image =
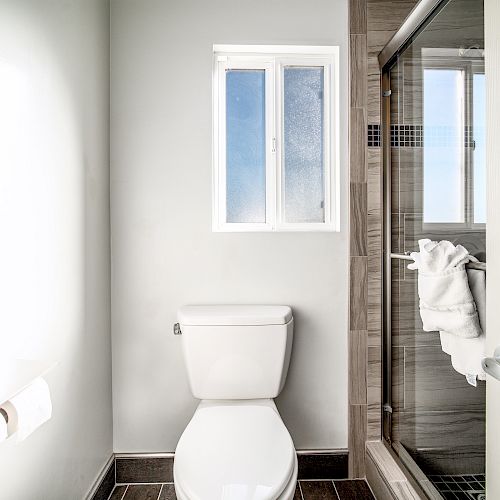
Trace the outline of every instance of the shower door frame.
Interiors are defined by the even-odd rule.
[[[391,319],[392,309],[391,270],[392,256],[392,186],[391,171],[392,167],[391,144],[391,84],[390,71],[397,62],[398,57],[441,11],[451,0],[420,0],[400,28],[382,50],[378,57],[381,70],[381,130],[382,162],[381,181],[383,197],[383,207],[384,215],[382,221],[383,226],[382,251],[382,288],[383,292],[382,323],[382,427],[381,431],[384,442],[392,447],[391,433],[392,429],[392,328]]]
[[[391,320],[392,312],[392,291],[391,287],[392,267],[392,183],[391,126],[391,70],[397,62],[398,56],[411,44],[413,40],[432,20],[450,0],[421,0],[417,5],[400,28],[379,55],[379,62],[381,70],[381,135],[382,157],[381,181],[383,200],[382,235],[382,385],[382,427],[381,431],[382,441],[389,449],[393,450],[392,433],[392,328]],[[400,447],[393,455],[394,459],[405,476],[414,478],[412,484],[417,487],[422,495],[434,499],[442,497],[404,448]]]
[[[392,244],[392,185],[391,164],[392,160],[391,151],[391,122],[390,117],[391,111],[390,66],[382,69],[381,80],[381,127],[382,159],[382,181],[383,205],[384,214],[383,221],[382,256],[383,254],[382,270],[383,284],[382,282],[383,297],[382,326],[382,408],[382,436],[384,441],[391,446],[392,424],[392,300],[392,260],[391,256]]]

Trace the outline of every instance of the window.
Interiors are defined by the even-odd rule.
[[[486,222],[485,179],[485,97],[484,64],[481,57],[466,59],[452,54],[448,57],[432,57],[424,60],[423,75],[423,89],[424,181],[423,200],[424,224],[432,224],[455,229],[459,225],[464,228],[475,228]]]
[[[473,75],[472,107],[473,149],[473,156],[472,160],[473,170],[473,187],[474,191],[473,204],[473,220],[474,224],[486,224],[486,135],[485,131],[486,127],[486,97],[485,76],[484,72],[475,72]]]
[[[334,231],[338,229],[338,180],[338,47],[310,47],[214,46],[214,142],[213,231]]]
[[[424,222],[431,223],[465,223],[464,199],[465,191],[464,185],[465,181],[463,162],[465,121],[463,96],[464,90],[464,71],[460,69],[432,68],[424,68],[424,138],[425,142],[424,153]]]

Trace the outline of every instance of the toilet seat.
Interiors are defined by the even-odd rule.
[[[297,459],[292,440],[272,400],[252,400],[250,401],[202,401],[182,435],[176,450],[174,465],[174,483],[179,500],[288,500],[293,498],[297,473]]]

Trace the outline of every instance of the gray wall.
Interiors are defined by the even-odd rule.
[[[179,339],[171,334],[178,306],[188,303],[280,303],[292,305],[296,321],[296,335],[288,381],[277,404],[299,450],[347,447],[347,232],[346,228],[347,80],[347,0],[266,0],[248,1],[112,0],[111,5],[111,137],[112,282],[114,447],[117,452],[173,451],[196,405],[188,387]],[[341,233],[220,234],[211,232],[211,90],[212,46],[216,43],[341,45],[341,227]]]
[[[46,377],[52,393],[53,418],[24,441],[17,444],[11,439],[0,445],[0,497],[4,500],[53,500],[82,498],[112,453],[109,212],[109,51],[109,10],[107,2],[99,0],[0,0],[0,229],[2,241],[0,248],[0,351],[2,356],[53,358],[59,363]]]

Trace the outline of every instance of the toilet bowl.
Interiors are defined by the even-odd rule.
[[[251,401],[202,401],[181,437],[176,450],[174,466],[174,482],[178,500],[292,500],[295,492],[297,476],[297,459],[292,440],[272,400],[255,400]]]
[[[281,391],[284,385],[289,365],[293,336],[293,317],[289,306],[235,306],[183,306],[178,313],[179,324],[174,331],[182,333],[182,346],[191,390],[194,396],[201,400],[191,420],[183,432],[176,449],[174,464],[174,481],[177,498],[181,500],[292,500],[296,489],[297,471],[297,458],[292,439],[280,416],[273,400]]]

